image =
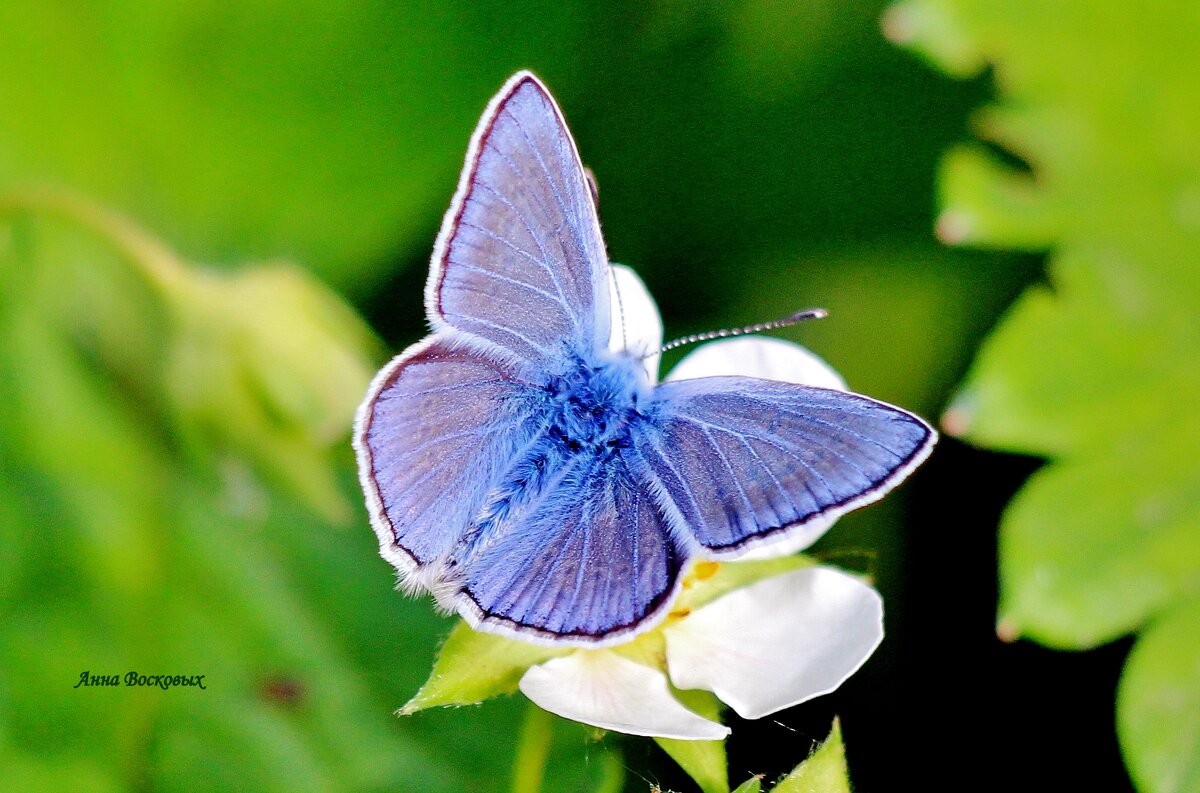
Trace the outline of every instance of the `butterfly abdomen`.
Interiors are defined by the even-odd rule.
[[[499,535],[511,516],[541,499],[546,493],[558,490],[575,479],[582,479],[593,467],[630,446],[629,433],[631,424],[640,418],[638,384],[632,365],[619,360],[590,366],[577,358],[567,375],[551,377],[544,387],[545,395],[538,422],[543,428],[540,437],[528,446],[498,478],[461,542],[456,556],[470,553],[472,548]]]

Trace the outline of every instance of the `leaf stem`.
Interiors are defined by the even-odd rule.
[[[22,212],[36,212],[58,217],[78,225],[108,242],[133,264],[152,285],[165,293],[172,293],[187,277],[187,268],[175,253],[123,215],[108,209],[72,191],[46,187],[36,187],[11,191],[0,195],[0,216]]]
[[[553,715],[530,702],[522,724],[513,765],[512,793],[540,793],[552,739]]]

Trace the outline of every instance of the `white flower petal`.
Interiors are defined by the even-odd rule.
[[[610,303],[612,315],[608,349],[618,352],[627,350],[639,356],[659,350],[663,342],[663,327],[660,314],[650,293],[636,272],[627,266],[619,264],[611,264],[612,276],[609,280],[610,290]],[[643,364],[652,384],[657,382],[660,355],[656,353],[644,359]]]
[[[710,690],[745,718],[757,718],[832,691],[859,668],[883,639],[882,601],[877,592],[854,577],[831,568],[812,567],[769,578],[721,597],[665,629],[668,671],[676,688]]]
[[[706,719],[685,708],[670,692],[665,676],[658,671],[610,651],[579,651],[530,667],[519,682],[519,689],[531,700],[544,709],[566,718],[599,727],[636,735],[681,739],[720,740],[727,736],[730,730],[723,725]]]
[[[736,557],[736,561],[749,561],[769,559],[792,555],[806,549],[823,536],[836,521],[837,517],[821,517],[810,520],[803,528],[789,530],[784,538],[770,541],[760,545],[754,545]]]
[[[704,344],[682,359],[667,376],[667,381],[712,376],[734,375],[774,380],[847,391],[846,383],[839,374],[823,360],[802,346],[785,340],[761,336],[744,336],[714,341]]]

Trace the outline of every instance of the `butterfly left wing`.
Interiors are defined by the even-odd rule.
[[[538,390],[501,365],[456,346],[448,339],[436,334],[404,351],[377,375],[357,415],[354,443],[358,458],[360,479],[383,556],[394,564],[409,587],[428,587],[433,583],[417,571],[432,570],[454,548],[497,479],[540,431]]]
[[[922,419],[900,409],[854,393],[744,377],[709,377],[668,382],[657,386],[648,421],[634,433],[633,443],[641,474],[651,479],[669,499],[679,521],[713,558],[737,558],[753,547],[814,538],[812,529],[826,526],[837,516],[876,500],[907,476],[930,452],[936,435]]]
[[[596,647],[614,643],[660,618],[676,589],[684,560],[651,493],[633,477],[618,451],[610,457],[583,455],[547,462],[545,468],[556,476],[533,501],[520,505],[453,560],[462,590],[457,610],[476,628],[549,643]]]
[[[609,338],[608,261],[592,193],[573,141],[561,113],[545,86],[527,71],[512,77],[489,104],[472,138],[459,186],[444,220],[434,251],[426,293],[427,318],[436,330],[453,329],[468,336],[476,348],[493,356],[541,370],[558,364],[572,353],[586,354],[606,344]]]

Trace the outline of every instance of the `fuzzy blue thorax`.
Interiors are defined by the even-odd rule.
[[[620,446],[627,433],[627,425],[639,415],[639,403],[645,398],[648,384],[639,362],[627,353],[608,354],[593,365],[580,360],[563,375],[552,378],[545,388],[549,396],[547,417],[549,426],[547,437],[570,454],[589,449],[597,452],[604,452]]]

